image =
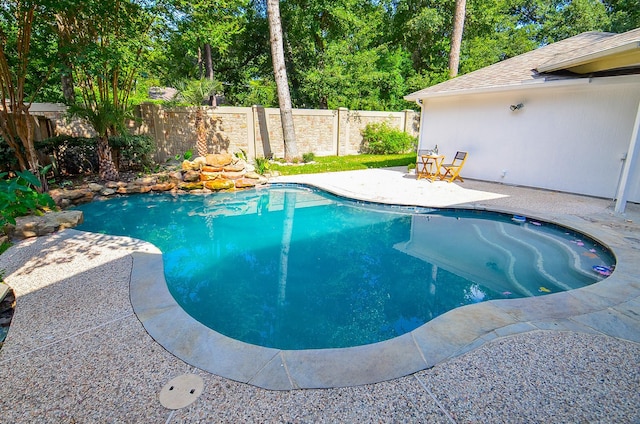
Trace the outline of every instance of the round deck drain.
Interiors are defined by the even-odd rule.
[[[174,378],[165,385],[160,392],[159,397],[160,404],[168,409],[180,409],[187,406],[196,400],[200,396],[203,391],[204,383],[201,377],[193,374],[185,374]]]

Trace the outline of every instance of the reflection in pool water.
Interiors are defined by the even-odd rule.
[[[592,268],[615,263],[609,251],[585,236],[551,224],[535,221],[515,222],[511,216],[489,212],[432,209],[365,204],[335,197],[321,191],[298,187],[287,186],[233,193],[179,196],[164,194],[125,197],[83,205],[85,223],[78,229],[140,238],[158,246],[163,253],[166,279],[170,292],[186,312],[205,325],[232,338],[259,345],[287,349],[346,347],[376,342],[399,336],[458,306],[487,300],[541,295],[585,286],[604,278]]]

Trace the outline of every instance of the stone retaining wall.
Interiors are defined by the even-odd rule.
[[[398,112],[356,111],[342,108],[335,110],[293,109],[293,115],[299,153],[313,153],[318,156],[359,154],[362,141],[361,131],[368,123],[387,121],[393,126],[415,136],[419,134],[419,114],[412,110]],[[250,160],[256,157],[284,157],[284,147],[279,109],[258,107],[215,107],[203,106],[209,153],[234,153],[244,150]],[[149,134],[155,141],[157,146],[154,160],[159,163],[190,150],[195,151],[196,138],[195,123],[196,107],[179,107],[171,108],[149,103],[137,106],[135,113],[140,120],[129,122],[130,131],[135,134]],[[45,104],[33,104],[31,114],[45,116],[52,121],[56,135],[64,134],[81,137],[92,137],[94,133],[90,126],[80,120],[69,120],[65,115],[65,105]]]

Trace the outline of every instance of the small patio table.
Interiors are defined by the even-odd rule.
[[[441,166],[444,160],[445,156],[436,154],[429,154],[425,155],[420,155],[420,160],[417,165],[416,172],[417,170],[417,180],[423,177],[433,181],[436,179],[440,178],[441,170]]]

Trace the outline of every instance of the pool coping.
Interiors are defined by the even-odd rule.
[[[531,298],[491,300],[454,309],[399,337],[369,345],[334,349],[282,350],[249,344],[225,336],[203,325],[187,314],[177,303],[168,290],[164,275],[162,253],[153,245],[144,251],[132,252],[133,265],[130,283],[130,299],[135,313],[149,335],[168,351],[190,365],[223,377],[271,390],[283,390],[346,387],[381,382],[412,374],[464,353],[496,338],[543,329],[595,332],[588,324],[608,310],[640,295],[640,283],[633,279],[633,265],[637,252],[601,226],[582,220],[536,213],[528,218],[552,222],[589,235],[612,250],[617,262],[614,272],[608,278],[583,288]],[[455,209],[484,210],[514,214],[523,212],[506,209],[458,205]],[[307,184],[340,196],[351,197],[313,184]],[[403,206],[430,207],[416,204]]]

